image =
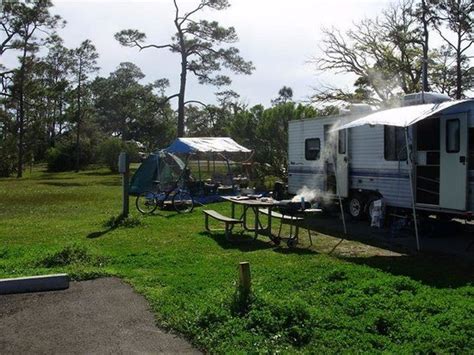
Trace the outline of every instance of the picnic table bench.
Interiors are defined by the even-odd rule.
[[[294,247],[298,244],[299,229],[304,221],[304,217],[300,215],[281,213],[271,210],[276,207],[280,207],[281,203],[270,198],[254,199],[246,197],[240,197],[222,196],[224,200],[231,202],[231,217],[225,216],[214,210],[204,210],[205,218],[205,227],[207,231],[223,231],[216,229],[210,229],[209,224],[209,217],[210,217],[225,224],[225,234],[227,239],[231,238],[231,233],[234,226],[238,224],[242,226],[244,231],[253,232],[256,240],[258,235],[263,235],[269,237],[278,246],[283,238],[286,240],[289,247]],[[281,221],[278,236],[272,234],[272,219]],[[282,224],[286,224],[290,226],[290,233],[289,237],[281,238],[282,228]],[[299,213],[304,215],[322,212],[321,209],[306,209]],[[235,205],[242,205],[242,215],[236,219]],[[248,216],[249,212],[254,214],[253,226],[249,225]],[[309,239],[311,245],[313,244],[310,230],[307,227]],[[265,216],[267,220],[266,226],[263,222],[260,216]]]
[[[280,225],[278,234],[278,238],[282,238],[281,237],[282,224],[288,224],[290,227],[290,234],[287,243],[288,247],[294,247],[298,243],[299,233],[299,227],[300,227],[299,223],[304,221],[303,217],[291,215],[287,215],[273,211],[269,211],[268,209],[260,209],[259,212],[265,215],[269,216],[269,215],[273,218],[280,220]],[[310,243],[310,245],[313,245],[311,233],[308,227],[307,229]],[[295,228],[294,233],[293,232],[293,227]]]
[[[227,239],[230,239],[231,235],[231,232],[234,226],[234,225],[243,223],[243,221],[241,220],[225,216],[214,210],[202,210],[205,215],[205,227],[208,232],[218,231],[222,231],[218,229],[210,229],[209,224],[209,217],[210,217],[225,224],[225,230],[224,228],[225,234]]]

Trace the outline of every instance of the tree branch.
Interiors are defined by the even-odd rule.
[[[184,105],[191,104],[189,103],[194,103],[199,104],[205,107],[206,108],[207,108],[210,106],[200,101],[196,100],[189,100],[185,102],[184,101]]]
[[[188,13],[183,17],[179,17],[176,19],[181,20],[178,25],[182,26],[186,20],[195,13],[199,11],[208,5],[208,2],[201,2],[198,7]],[[175,2],[176,4],[176,1]]]
[[[139,46],[140,51],[144,49],[153,48],[159,49],[168,48],[174,48],[171,44],[159,45],[150,44],[148,45],[142,45],[140,44],[136,41],[134,41],[135,44],[138,48]]]

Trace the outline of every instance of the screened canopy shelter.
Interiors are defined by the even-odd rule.
[[[250,153],[252,151],[240,145],[232,139],[228,137],[198,137],[194,138],[177,138],[165,151],[175,154],[185,154],[208,153],[220,153],[225,156],[229,153]]]
[[[177,138],[170,146],[165,149],[166,152],[177,155],[186,161],[186,167],[189,168],[191,179],[190,184],[190,188],[194,196],[201,195],[211,196],[222,194],[234,194],[236,185],[245,184],[248,180],[243,168],[239,163],[248,162],[251,157],[252,151],[236,142],[231,137],[192,137],[190,138]]]

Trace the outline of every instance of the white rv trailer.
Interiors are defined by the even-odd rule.
[[[338,116],[289,121],[289,150],[288,189],[290,194],[296,194],[304,187],[319,191],[331,200],[336,198],[338,194],[347,202],[348,212],[355,218],[360,218],[371,211],[371,202],[382,197],[389,208],[412,209],[412,195],[418,213],[449,214],[469,218],[474,210],[474,100],[449,101],[441,95],[425,93],[423,100],[431,104],[413,105],[420,95],[415,93],[405,100],[409,106],[377,112],[353,113]],[[407,159],[407,137],[412,157],[412,168],[413,196],[410,185],[410,165]]]

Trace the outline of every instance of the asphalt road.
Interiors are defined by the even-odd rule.
[[[120,353],[190,353],[196,354],[200,353],[187,342],[175,335],[166,332],[156,327],[153,316],[145,299],[133,291],[131,287],[115,278],[105,278],[84,282],[72,282],[69,289],[62,291],[10,295],[0,295],[0,353],[59,353],[63,354]]]

